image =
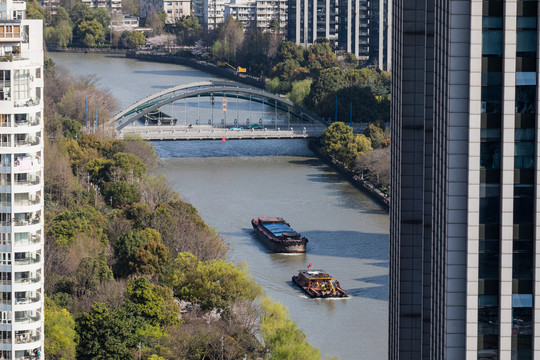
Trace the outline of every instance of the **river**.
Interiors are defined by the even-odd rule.
[[[311,344],[320,348],[323,360],[326,356],[337,356],[341,359],[387,359],[388,305],[388,214],[377,204],[342,178],[310,152],[305,140],[232,140],[224,142],[215,141],[156,142],[155,145],[163,164],[160,170],[175,189],[181,193],[183,199],[192,203],[207,223],[217,229],[220,235],[230,246],[229,257],[231,261],[247,263],[251,274],[270,296],[287,306],[291,317],[304,331]],[[178,65],[144,62],[107,55],[50,53],[54,61],[77,75],[98,74],[97,87],[108,89],[124,107],[147,95],[173,85],[215,78],[211,75]],[[272,254],[258,242],[251,229],[250,220],[258,216],[280,216],[289,221],[294,229],[309,238],[307,254],[299,255]],[[324,269],[332,274],[351,295],[348,299],[331,300],[309,299],[297,288],[292,285],[291,276],[311,262],[314,269]]]

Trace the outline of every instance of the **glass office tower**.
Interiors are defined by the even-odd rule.
[[[535,324],[540,322],[540,268],[535,265],[540,260],[539,203],[540,178],[538,174],[539,129],[538,114],[538,1],[479,0],[463,1],[441,0],[419,1],[395,0],[392,12],[392,176],[390,258],[390,359],[540,359],[540,329],[535,332]]]
[[[43,110],[43,49],[42,20],[24,20],[25,1],[0,0],[0,359],[44,359],[43,351],[44,335],[43,298],[43,146],[42,138],[43,128],[42,118]]]

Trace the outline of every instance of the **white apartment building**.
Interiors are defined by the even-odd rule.
[[[224,22],[225,18],[225,5],[229,3],[229,0],[203,0],[202,4],[203,8],[202,15],[203,13],[203,18],[201,24],[209,30],[215,30],[219,24]]]
[[[157,13],[161,11],[165,12],[166,16],[165,23],[168,24],[175,24],[179,20],[184,17],[191,15],[191,1],[187,0],[140,0],[140,14],[141,18],[146,18],[149,14],[153,12]]]
[[[225,18],[232,16],[236,19],[241,21],[244,26],[244,30],[251,28],[255,28],[263,32],[270,31],[270,24],[272,20],[277,20],[279,23],[279,32],[286,32],[288,19],[288,9],[287,0],[245,0],[243,1],[234,1],[225,5]]]
[[[25,1],[1,0],[0,5],[0,227],[0,359],[44,359],[43,348],[44,343],[43,228],[43,102],[43,26],[41,20],[24,20]]]
[[[122,9],[122,1],[120,0],[82,0],[82,3],[87,4],[89,7],[94,8],[104,7],[105,8],[112,12],[121,11]]]

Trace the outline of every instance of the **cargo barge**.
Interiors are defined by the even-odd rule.
[[[299,270],[299,274],[292,277],[292,281],[308,294],[310,297],[315,298],[348,297],[347,292],[341,288],[339,281],[333,279],[328,273],[323,270],[311,270],[308,269],[304,270]]]
[[[307,239],[292,229],[289,224],[284,219],[277,217],[261,217],[263,218],[252,219],[251,222],[255,232],[260,240],[273,251],[281,253],[304,253],[306,250]]]

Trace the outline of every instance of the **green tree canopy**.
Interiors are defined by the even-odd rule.
[[[303,63],[305,59],[304,58],[304,48],[300,45],[298,45],[291,41],[283,41],[278,48],[277,59],[278,62],[282,62],[289,59],[297,61],[299,63]]]
[[[322,150],[326,153],[330,155],[335,155],[353,139],[353,130],[350,126],[346,125],[342,122],[334,122],[324,131],[321,137]]]
[[[227,308],[231,302],[242,299],[253,300],[261,293],[261,289],[247,274],[245,266],[237,266],[232,263],[221,260],[205,261],[199,261],[196,257],[189,253],[180,253],[174,262],[170,273],[167,282],[173,289],[176,296],[191,301],[200,303],[202,310],[210,310],[214,308],[223,309]]]
[[[103,194],[105,196],[105,200],[109,202],[110,201],[111,206],[121,208],[139,201],[141,199],[141,195],[135,185],[122,181],[117,182],[113,183],[110,182],[105,184]]]
[[[55,360],[76,360],[76,349],[78,341],[78,335],[75,330],[75,321],[69,312],[64,308],[58,307],[53,301],[46,297],[45,302],[45,352],[48,358]]]
[[[134,49],[145,45],[146,43],[146,39],[145,34],[139,31],[131,31],[127,37],[127,43],[128,47]]]
[[[272,358],[278,359],[299,360],[320,360],[320,355],[319,350],[309,344],[303,331],[298,328],[296,324],[289,319],[287,313],[287,309],[280,303],[273,303],[270,298],[266,297],[261,300],[261,324],[260,326],[265,345],[269,352]]]
[[[90,312],[82,314],[76,321],[76,330],[80,337],[80,341],[77,347],[77,360],[108,360],[112,359],[121,360],[133,360],[133,354],[132,350],[135,346],[135,341],[131,331],[132,329],[131,325],[123,319],[115,314],[110,312],[103,303],[97,303],[93,305]]]
[[[316,73],[323,69],[329,68],[337,66],[337,58],[330,46],[328,42],[319,42],[313,44],[308,48],[307,55],[307,63],[309,68],[312,73]]]
[[[176,21],[175,29],[178,40],[180,44],[185,45],[192,45],[199,39],[203,29],[198,20],[196,16],[188,16]]]
[[[96,45],[96,43],[103,43],[105,39],[104,35],[105,35],[104,29],[101,23],[96,19],[90,20],[84,20],[79,23],[76,28],[76,32],[79,37],[84,45],[88,47],[92,47]]]
[[[174,324],[179,324],[179,319],[180,307],[174,302],[173,294],[170,288],[152,284],[145,277],[138,277],[129,281],[126,291],[127,296],[126,307],[129,312],[136,316],[144,318],[145,322],[149,323],[155,326],[158,325],[162,326]]]
[[[373,123],[369,123],[364,129],[363,134],[370,139],[373,148],[376,149],[382,147],[383,142],[386,137],[382,129],[375,124]]]
[[[106,235],[103,232],[106,222],[106,218],[98,211],[94,208],[89,206],[81,206],[73,210],[67,210],[54,217],[50,224],[48,235],[52,237],[58,245],[66,247],[73,243],[75,236],[81,233],[91,234],[103,242],[107,241]]]

